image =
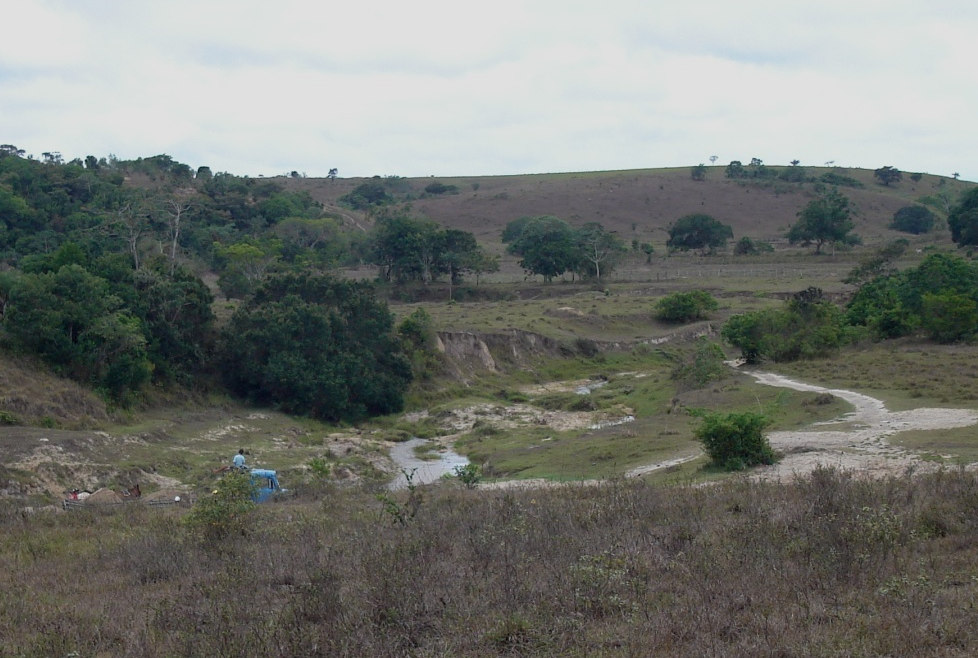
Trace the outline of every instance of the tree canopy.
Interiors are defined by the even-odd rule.
[[[902,172],[897,168],[890,166],[884,166],[874,171],[874,175],[881,184],[888,186],[892,183],[899,182],[902,178]]]
[[[502,232],[502,242],[507,245],[507,251],[520,257],[520,266],[528,273],[543,276],[546,282],[567,272],[577,273],[583,278],[599,279],[612,271],[618,259],[626,250],[623,240],[597,222],[589,222],[577,228],[554,216],[520,217],[508,223]]]
[[[827,243],[837,243],[850,244],[858,242],[858,237],[851,233],[854,226],[852,219],[849,199],[835,190],[831,191],[809,202],[798,214],[798,221],[789,229],[787,237],[791,244],[800,243],[804,245],[816,244],[816,254],[820,253],[823,245]]]
[[[972,188],[963,195],[959,201],[951,209],[948,215],[948,225],[951,231],[952,240],[960,246],[978,245],[978,188]]]
[[[847,307],[847,321],[853,325],[866,327],[875,338],[882,339],[910,335],[921,329],[937,342],[947,343],[968,338],[974,335],[978,327],[972,307],[978,302],[978,265],[956,256],[945,254],[931,254],[917,267],[878,276],[864,285],[854,294]]]
[[[369,284],[304,273],[273,277],[247,302],[237,310],[221,338],[221,361],[226,383],[233,392],[254,402],[276,406],[286,412],[304,414],[327,420],[357,420],[370,415],[393,413],[402,409],[404,391],[411,380],[411,368],[394,331],[393,317],[383,303],[378,302]]]
[[[896,211],[890,224],[890,228],[904,232],[914,234],[921,234],[929,232],[934,226],[936,219],[934,213],[924,206],[920,205],[912,205],[903,207]]]
[[[573,271],[579,266],[582,256],[572,227],[564,221],[553,216],[519,218],[507,225],[503,232],[503,242],[508,243],[507,251],[520,257],[519,265],[527,272],[543,276],[544,280],[548,282],[568,271]]]
[[[669,238],[666,246],[671,250],[687,251],[693,249],[699,249],[705,252],[711,252],[726,245],[728,240],[733,239],[733,232],[730,226],[722,223],[707,214],[698,213],[683,216],[669,227]]]

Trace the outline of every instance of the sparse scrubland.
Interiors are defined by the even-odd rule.
[[[967,656],[978,653],[973,614],[978,585],[978,447],[974,426],[884,433],[873,474],[833,467],[862,448],[845,444],[772,450],[760,432],[797,433],[827,422],[838,436],[855,427],[850,403],[824,389],[857,390],[894,412],[978,409],[975,336],[978,276],[969,248],[975,185],[926,174],[876,181],[872,171],[750,165],[686,169],[450,179],[251,179],[191,169],[164,156],[127,162],[36,163],[0,145],[0,212],[6,213],[0,291],[5,312],[0,365],[0,656],[444,655]],[[391,492],[389,448],[412,437],[429,439],[425,459],[450,446],[472,462],[462,477]],[[251,465],[275,469],[292,496],[269,505],[246,505],[215,472],[242,446]],[[155,507],[135,502],[63,512],[56,505],[67,488],[127,487],[138,480],[147,497],[181,495],[181,504]],[[725,362],[735,358],[824,388],[804,391],[765,386]],[[811,450],[814,467],[788,477],[769,464]],[[559,260],[530,237],[545,230],[561,238]],[[692,216],[707,232],[682,231]]]
[[[978,476],[957,468],[930,475],[899,474],[877,481],[855,475],[825,468],[789,483],[760,483],[739,479],[703,488],[675,480],[666,487],[612,479],[603,486],[491,491],[444,486],[414,492],[398,502],[408,513],[398,517],[366,491],[324,489],[307,498],[256,508],[237,532],[216,540],[181,520],[179,512],[132,507],[121,513],[4,514],[0,553],[0,633],[4,638],[1,655],[72,655],[165,656],[177,655],[382,656],[498,655],[967,656],[978,651],[973,611],[978,590]]]

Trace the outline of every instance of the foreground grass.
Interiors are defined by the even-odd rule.
[[[0,515],[0,566],[7,576],[0,582],[0,655],[90,655],[157,656],[187,655],[370,656],[498,655],[927,656],[974,655],[978,650],[978,629],[972,619],[978,585],[978,476],[963,470],[871,481],[829,469],[788,484],[750,483],[737,478],[709,487],[652,487],[640,482],[610,481],[606,486],[494,492],[441,487],[391,499],[405,514],[402,524],[366,490],[330,491],[322,498],[260,507],[242,532],[217,542],[203,539],[184,525],[177,512],[132,508],[121,514]]]

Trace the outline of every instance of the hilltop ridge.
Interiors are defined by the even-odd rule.
[[[379,178],[392,190],[394,198],[411,213],[427,217],[447,227],[469,231],[490,248],[501,250],[500,233],[507,222],[522,216],[555,215],[575,226],[595,220],[624,239],[665,245],[668,225],[687,213],[706,213],[733,228],[735,238],[744,237],[782,243],[787,230],[796,220],[798,211],[828,185],[818,181],[828,173],[853,181],[861,187],[844,186],[839,188],[854,204],[856,231],[868,246],[906,235],[886,228],[896,211],[903,206],[924,201],[941,216],[946,212],[946,205],[975,184],[925,173],[916,181],[908,177],[887,187],[876,180],[872,169],[804,168],[807,182],[787,182],[779,179],[749,180],[727,178],[723,166],[707,167],[704,180],[693,180],[690,168],[652,169],[507,176],[418,178]],[[327,210],[358,219],[361,229],[372,224],[369,214],[348,210],[338,200],[371,178],[302,178],[284,177],[274,179],[290,190],[307,192]],[[424,189],[434,181],[456,189],[453,193],[428,195]]]

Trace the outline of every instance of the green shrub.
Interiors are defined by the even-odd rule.
[[[770,423],[765,416],[750,412],[743,413],[711,414],[704,415],[702,425],[696,429],[696,437],[703,445],[714,466],[729,471],[740,470],[762,464],[774,464],[776,457],[762,430]]]
[[[721,330],[721,336],[731,344],[741,349],[743,358],[749,363],[758,363],[763,356],[779,362],[823,356],[838,348],[847,340],[845,317],[839,308],[830,302],[822,299],[822,292],[816,288],[810,288],[797,294],[781,308],[772,308],[731,316]]]
[[[458,192],[458,186],[450,184],[448,185],[436,181],[429,184],[424,188],[424,191],[429,194],[435,195],[448,194],[454,194]]]
[[[736,244],[733,251],[737,255],[754,255],[762,253],[770,253],[774,251],[773,247],[770,243],[758,240],[754,240],[744,235]]]
[[[481,472],[479,468],[476,464],[470,463],[463,466],[456,466],[454,469],[454,474],[465,487],[469,489],[474,489],[481,480]]]
[[[826,172],[820,176],[820,181],[827,184],[831,185],[858,188],[862,188],[865,186],[861,182],[854,178],[833,172]]]
[[[197,533],[206,541],[219,541],[235,534],[243,534],[247,529],[251,515],[256,506],[253,497],[257,488],[248,473],[231,471],[226,474],[217,484],[212,494],[199,500],[184,520],[189,529]]]
[[[706,312],[718,309],[718,303],[708,292],[700,290],[695,290],[687,292],[677,292],[658,300],[655,307],[656,317],[662,321],[671,322],[688,322],[706,317]]]
[[[722,379],[728,372],[728,368],[724,362],[725,357],[722,348],[717,344],[702,337],[697,340],[695,350],[683,359],[673,372],[672,377],[680,383],[683,387],[691,389],[701,388],[711,381]]]

